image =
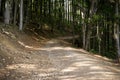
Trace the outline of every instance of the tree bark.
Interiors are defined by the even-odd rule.
[[[86,40],[86,24],[83,19],[83,25],[82,29],[83,33],[83,47],[85,50]]]
[[[16,21],[17,13],[17,1],[19,0],[15,0],[15,4],[14,13],[14,19],[13,24],[16,25]]]
[[[101,41],[100,32],[99,28],[100,30],[100,28],[98,24],[98,21],[97,24],[97,36],[98,42],[98,46],[99,50],[98,48],[99,54],[101,54]]]
[[[19,30],[22,30],[23,28],[23,0],[21,0],[20,3],[20,19]]]
[[[120,39],[119,35],[120,37],[119,32],[119,28],[118,19],[116,19],[116,21],[114,25],[114,35],[116,42],[117,53],[118,61],[119,63],[120,53],[120,44],[119,41],[120,43],[119,37]],[[117,18],[119,15],[119,4],[117,0],[116,1],[116,8],[115,6],[116,10],[115,8],[116,12],[115,10],[116,14],[115,12]]]
[[[85,16],[86,16],[85,7],[84,10],[83,9],[82,11],[80,7],[81,12],[82,22],[82,28],[83,40],[82,45],[83,43],[83,49],[85,49],[86,43],[86,29]],[[84,7],[84,5],[81,6]],[[85,0],[84,1],[85,3]]]
[[[10,4],[9,0],[6,0],[5,5],[5,11],[4,18],[4,22],[5,24],[9,24],[10,22]]]
[[[90,24],[89,22],[88,26],[89,24],[88,29],[86,41],[86,48],[84,49],[89,50],[90,50],[90,37],[92,32],[90,31],[93,29],[90,29],[94,26],[93,25],[91,22],[93,21],[91,20],[93,15],[97,12],[96,11],[97,6],[96,8],[97,2],[97,0],[90,0],[91,3],[89,11],[89,19],[88,17]]]

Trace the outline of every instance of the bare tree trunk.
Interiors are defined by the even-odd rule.
[[[92,33],[91,29],[92,31],[91,26],[91,25],[86,29],[88,29],[86,41],[86,45],[85,48],[86,50],[90,50],[90,37]]]
[[[92,16],[96,13],[97,5],[97,0],[90,0],[91,4],[89,11],[89,21],[91,22],[91,20]],[[93,29],[91,29],[93,25],[91,24],[93,23],[90,23],[89,24],[87,36],[87,37],[86,41],[87,39],[86,44],[86,50],[89,50],[90,48],[90,37],[92,32],[90,31]]]
[[[14,20],[13,24],[16,25],[16,21],[17,13],[17,1],[19,0],[15,0],[15,4],[14,13]]]
[[[120,42],[119,37],[120,39],[119,34],[119,28],[118,19],[117,19],[114,25],[114,34],[116,42],[117,52],[118,61],[119,63],[120,53],[120,45],[119,40]],[[116,16],[119,16],[119,4],[117,0],[116,1],[116,10],[115,8],[116,12]]]
[[[83,37],[83,47],[85,50],[86,40],[86,24],[84,20],[85,20],[85,14],[81,14],[84,16],[82,16],[83,22],[82,21],[83,27],[82,25]]]
[[[82,45],[83,43],[83,49],[85,49],[86,43],[86,27],[85,18],[86,14],[85,10],[86,12],[85,7],[82,11],[80,7],[81,13],[80,12],[82,19],[82,30],[83,36],[83,40]],[[83,4],[82,7],[84,6]],[[85,0],[84,1],[85,3]]]
[[[72,8],[70,7],[71,5],[70,6],[70,1],[68,0],[68,6],[67,15],[69,25],[70,23],[71,19],[70,16],[71,18],[70,12]]]
[[[83,33],[83,47],[85,50],[86,40],[86,26],[84,22],[83,31],[82,29]]]
[[[92,25],[93,24],[89,23],[89,25],[87,29],[87,31],[86,44],[85,49],[88,50],[89,50],[90,46],[89,48],[90,44],[91,29]],[[95,1],[93,0],[91,1],[91,5],[89,11],[89,21],[91,21],[91,19],[93,15],[94,12],[93,12]]]
[[[21,0],[20,3],[20,19],[19,30],[22,30],[23,28],[23,0]]]
[[[101,41],[100,32],[99,28],[100,29],[98,25],[98,21],[97,24],[97,33],[98,45],[99,50],[98,48],[99,51],[99,55],[101,52]]]
[[[5,11],[4,18],[4,22],[5,24],[9,24],[10,22],[10,4],[9,0],[6,0],[5,7]]]

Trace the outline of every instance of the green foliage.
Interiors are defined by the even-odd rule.
[[[103,19],[103,16],[101,15],[94,14],[92,18],[93,22],[97,22]]]
[[[95,49],[91,49],[90,52],[96,54],[98,54],[98,51],[94,50]]]
[[[116,10],[115,8],[116,6],[114,1],[112,2],[109,0],[24,0],[24,23],[35,23],[40,25],[44,25],[44,24],[48,25],[51,30],[52,31],[56,30],[57,31],[61,31],[59,32],[64,33],[68,31],[73,32],[75,36],[76,34],[81,36],[81,42],[84,42],[82,41],[85,35],[85,46],[90,46],[90,51],[96,53],[98,52],[99,48],[98,46],[100,46],[101,50],[101,54],[105,54],[102,56],[107,56],[113,58],[114,58],[116,52],[116,48],[114,48],[115,44],[114,37],[113,38],[114,32],[114,23],[118,23],[119,25],[120,15],[116,15],[115,10]],[[15,11],[15,1],[17,0],[13,0],[13,4],[12,1],[10,6],[11,6],[11,22],[15,21],[13,20],[15,16],[12,13],[16,12]],[[0,17],[2,17],[3,19],[5,8],[5,4],[6,0],[2,0],[1,7]],[[19,23],[19,10],[16,14],[16,21],[18,25]],[[19,2],[18,0],[17,6],[18,8],[16,9],[19,9],[20,0]],[[95,4],[93,6],[92,1],[97,1],[93,3]],[[100,41],[101,41],[100,45],[98,45]],[[87,41],[89,44],[91,45],[87,45]],[[4,21],[4,19],[0,20],[3,21]],[[92,14],[90,13],[91,11],[92,13]],[[119,12],[120,14],[120,9]],[[106,49],[109,48],[111,49]]]

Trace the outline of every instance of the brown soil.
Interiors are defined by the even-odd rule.
[[[5,29],[1,28],[0,31],[0,80],[120,80],[120,71],[119,67],[115,66],[114,64],[109,62],[109,60],[107,61],[98,57],[91,55],[87,54],[89,53],[81,49],[77,49],[70,47],[70,44],[62,40],[59,39],[61,38],[53,39],[49,39],[45,38],[42,36],[39,37],[34,34],[26,34],[23,32],[16,31],[9,29]]]

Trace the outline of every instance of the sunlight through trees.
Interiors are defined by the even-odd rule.
[[[120,18],[119,15],[120,1],[118,0],[0,0],[0,18],[1,22],[3,22],[8,25],[11,24],[18,26],[19,26],[19,30],[21,30],[25,29],[27,25],[34,25],[35,27],[34,31],[38,32],[38,33],[43,30],[45,25],[49,26],[47,27],[51,32],[58,31],[62,33],[60,34],[68,32],[72,33],[73,38],[72,43],[74,44],[76,40],[74,37],[74,36],[79,35],[78,41],[77,44],[79,44],[79,47],[84,48],[84,49],[95,53],[99,53],[100,55],[115,59],[120,57],[119,30],[119,22]],[[27,27],[30,28],[30,26]]]

